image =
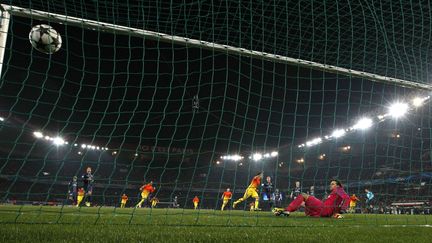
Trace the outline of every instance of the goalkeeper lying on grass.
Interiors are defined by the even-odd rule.
[[[323,201],[316,198],[305,193],[303,193],[295,198],[289,205],[286,209],[278,208],[273,209],[273,213],[277,216],[282,216],[280,215],[288,216],[292,212],[297,211],[302,205],[305,209],[305,213],[307,216],[320,217],[326,217],[343,218],[340,212],[344,212],[347,208],[350,200],[349,195],[345,192],[341,183],[337,180],[332,180],[330,184],[330,188],[331,192],[328,198]]]

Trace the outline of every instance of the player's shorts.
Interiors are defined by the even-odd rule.
[[[198,202],[194,202],[194,206],[197,207],[198,206]]]
[[[230,199],[228,198],[224,198],[223,200],[223,204],[227,204]]]
[[[148,191],[144,191],[140,193],[142,194],[141,195],[142,199],[147,199],[148,195],[149,197],[149,192]]]
[[[250,198],[248,197],[258,198],[259,196],[256,188],[247,188],[247,189],[243,197],[244,198]]]
[[[309,196],[307,200],[305,202],[305,214],[309,216],[318,217],[322,216],[325,217],[327,216],[323,216],[323,213],[327,213],[322,211],[326,211],[323,207],[323,202],[313,196]]]
[[[93,185],[92,187],[92,185],[88,185],[86,186],[85,184],[84,189],[87,195],[88,194],[92,194]]]
[[[77,201],[82,201],[84,197],[85,196],[77,196]]]
[[[126,204],[127,201],[126,200],[122,200],[121,203],[122,204]]]
[[[350,207],[356,207],[356,206],[355,202],[354,204],[350,203]]]

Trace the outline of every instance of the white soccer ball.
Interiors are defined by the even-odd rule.
[[[60,49],[62,44],[62,40],[60,34],[54,29],[50,26],[45,24],[40,24],[42,25],[37,25],[32,28],[29,34],[29,40],[32,46],[37,50],[44,53],[48,54],[52,54],[56,52]]]

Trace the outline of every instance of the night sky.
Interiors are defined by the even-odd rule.
[[[386,121],[364,132],[353,133],[337,141],[327,142],[311,149],[299,149],[295,146],[315,137],[327,135],[335,128],[349,127],[361,116],[378,114],[396,99],[408,99],[424,92],[303,68],[190,47],[170,44],[134,37],[109,34],[49,22],[61,35],[64,44],[58,53],[47,55],[32,49],[27,36],[33,25],[47,23],[15,16],[11,21],[0,88],[0,114],[7,119],[0,129],[1,156],[0,175],[22,175],[28,178],[38,177],[42,171],[58,172],[56,180],[66,180],[90,164],[109,178],[115,178],[117,169],[124,166],[129,173],[135,165],[137,177],[147,181],[150,176],[161,184],[173,184],[173,178],[182,179],[186,186],[217,187],[234,182],[223,173],[232,173],[240,178],[239,186],[245,186],[251,175],[262,169],[288,187],[298,178],[310,183],[325,183],[328,178],[337,177],[348,182],[377,178],[377,172],[382,171],[378,178],[393,177],[382,172],[384,167],[404,176],[431,171],[430,151],[430,106],[426,105],[407,117],[397,121]],[[313,1],[283,2],[280,6],[266,1],[205,3],[177,1],[150,2],[143,4],[132,1],[124,2],[66,1],[65,5],[52,1],[32,1],[31,6],[36,9],[134,27],[309,60],[425,83],[430,81],[430,7],[411,3],[394,3],[390,1],[332,2],[317,3]],[[53,135],[59,134],[72,144],[97,144],[111,150],[103,153],[89,152],[77,157],[79,149],[72,146],[57,149],[35,139],[32,134],[37,129]],[[214,165],[221,155],[239,153],[246,156],[254,152],[269,152],[279,150],[279,157],[267,163],[257,164],[247,162],[241,167],[230,164]],[[142,145],[187,150],[191,153],[141,150]],[[191,108],[194,95],[199,97],[199,110]],[[161,168],[172,168],[174,172],[166,171],[167,175],[157,176]],[[29,7],[27,1],[12,1],[16,6]],[[341,146],[352,145],[350,153],[341,152]],[[317,159],[322,152],[328,156],[324,162]],[[304,157],[307,163],[299,164],[294,161]],[[112,151],[120,151],[117,156],[112,156]],[[396,133],[401,135],[400,139],[393,139]],[[204,173],[203,179],[193,179]],[[38,162],[26,169],[33,160]],[[120,185],[129,177],[122,177]],[[187,168],[195,168],[192,174]]]

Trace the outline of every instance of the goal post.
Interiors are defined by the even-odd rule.
[[[1,9],[0,12],[0,19],[1,17],[0,24],[0,75],[1,77],[4,58],[5,50],[7,42],[7,38],[9,26],[10,16],[9,12],[3,9]]]

